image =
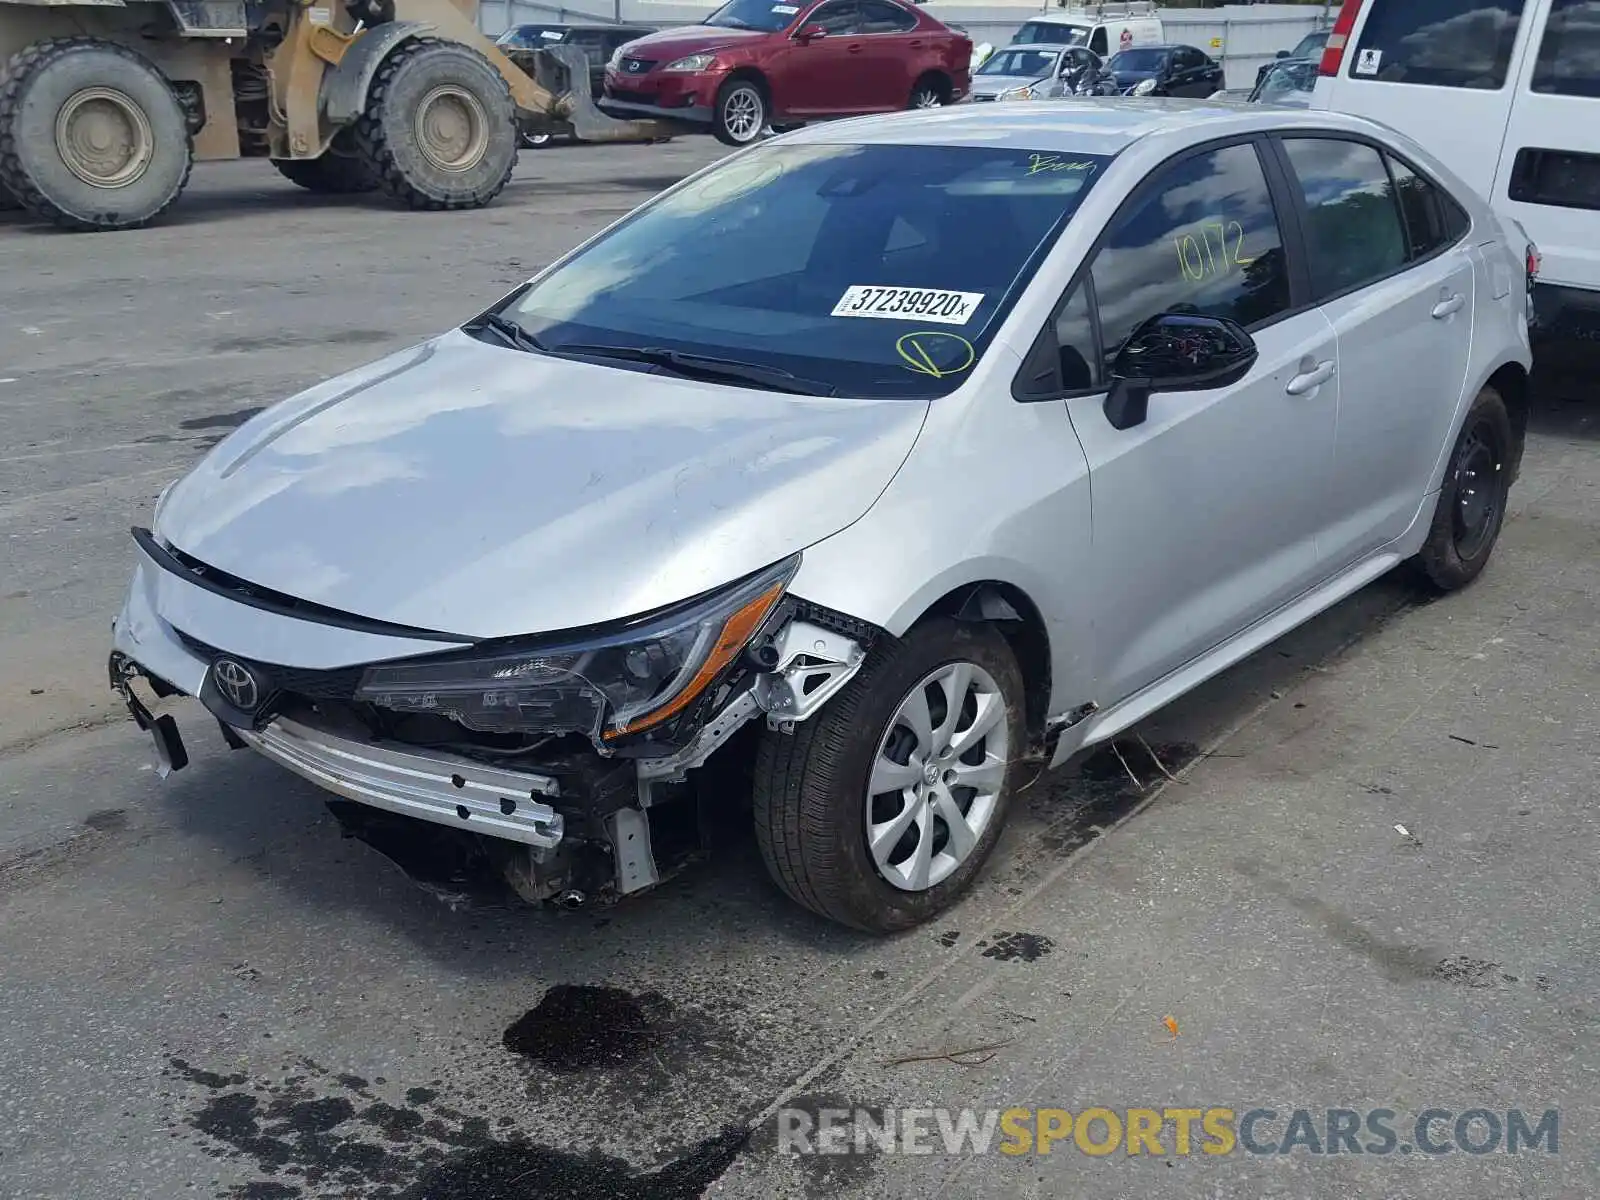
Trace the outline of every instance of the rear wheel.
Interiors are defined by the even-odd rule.
[[[907,107],[911,109],[934,108],[944,106],[948,99],[948,91],[942,80],[932,75],[920,79],[913,87]]]
[[[713,113],[712,132],[719,141],[731,146],[745,146],[758,139],[768,124],[768,104],[763,90],[755,80],[748,78],[733,78],[723,84],[716,97]]]
[[[1007,641],[990,626],[940,619],[919,627],[874,655],[850,684],[791,735],[764,732],[755,771],[754,806],[757,839],[771,875],[789,896],[812,911],[858,929],[881,933],[902,930],[931,919],[951,906],[972,883],[1000,836],[1014,784],[1014,762],[1025,742],[1022,677]]]
[[[17,210],[22,207],[20,204],[3,185],[0,185],[0,212]]]
[[[483,207],[505,188],[515,164],[519,136],[508,85],[487,59],[467,46],[423,37],[404,43],[384,61],[369,91],[363,115],[355,126],[355,143],[383,191],[411,208],[439,210]]]
[[[321,194],[358,194],[377,190],[378,180],[356,149],[353,137],[348,131],[341,131],[333,140],[326,152],[316,159],[273,160],[273,165],[286,179],[311,192]]]
[[[189,177],[193,159],[192,140],[184,111],[164,76],[145,57],[121,45],[92,38],[66,38],[39,42],[13,55],[0,72],[0,185],[24,208],[67,229],[113,230],[140,227],[162,214],[179,196]]]
[[[1454,591],[1472,581],[1486,566],[1500,533],[1507,508],[1514,456],[1514,436],[1504,401],[1496,389],[1486,386],[1476,397],[1452,451],[1427,540],[1416,561],[1427,580],[1439,591]]]

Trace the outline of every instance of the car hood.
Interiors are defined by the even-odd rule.
[[[1147,79],[1159,78],[1159,70],[1145,70],[1141,71],[1117,70],[1112,73],[1118,84],[1125,87],[1134,85]]]
[[[692,54],[726,49],[774,35],[766,31],[706,26],[691,26],[652,33],[626,44],[627,56],[665,62]]]
[[[176,549],[251,584],[372,619],[476,638],[548,632],[632,616],[702,593],[799,551],[856,521],[872,506],[911,451],[927,411],[927,403],[799,397],[533,355],[489,345],[456,331],[332,380],[258,414],[221,443],[157,505],[156,533]]]

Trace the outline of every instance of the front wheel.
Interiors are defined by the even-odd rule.
[[[747,145],[759,138],[768,123],[768,108],[766,98],[759,85],[753,79],[735,78],[727,81],[718,92],[713,111],[712,132],[717,139],[727,145],[737,147]]]
[[[1487,564],[1502,528],[1508,502],[1514,456],[1514,436],[1504,401],[1497,390],[1486,385],[1475,398],[1453,449],[1427,539],[1416,561],[1427,581],[1440,592],[1455,591],[1473,580]]]
[[[505,80],[483,55],[464,44],[421,37],[404,43],[384,61],[369,91],[363,114],[356,126],[356,143],[383,190],[411,208],[436,210],[474,208],[486,206],[505,188],[515,164],[519,137],[512,100]]]
[[[842,924],[877,934],[900,931],[930,920],[953,905],[972,883],[1000,836],[1014,784],[1014,764],[1025,743],[1022,676],[1007,641],[990,626],[940,618],[875,651],[856,678],[813,718],[798,725],[792,735],[766,731],[758,751],[754,793],[755,831],[767,868],[781,889],[801,905]]]

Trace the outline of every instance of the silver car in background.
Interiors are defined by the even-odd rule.
[[[997,51],[972,73],[970,98],[972,102],[1031,100],[1070,96],[1078,80],[1090,71],[1100,71],[1102,61],[1087,48],[1040,44],[1007,46]]]
[[[1441,591],[1466,585],[1490,559],[1520,462],[1527,411],[1529,274],[1538,254],[1423,150],[1376,124],[1332,113],[1163,101],[1063,102],[1014,109],[968,106],[820,125],[738,153],[670,188],[457,329],[304,392],[250,419],[158,500],[115,631],[110,676],[155,741],[163,773],[187,761],[175,720],[146,696],[198,696],[232,746],[247,746],[353,802],[453,829],[492,850],[523,896],[572,902],[642,892],[671,871],[662,830],[705,817],[703,772],[743,746],[756,842],[778,887],[815,913],[867,931],[904,930],[952,906],[994,851],[1020,778],[1105,740],[1403,562]]]

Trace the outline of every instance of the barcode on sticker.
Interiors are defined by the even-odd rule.
[[[865,285],[854,285],[848,288],[831,312],[830,316],[911,320],[960,325],[968,322],[984,298],[984,294],[958,291]]]
[[[323,7],[309,7],[308,12],[308,17],[311,23],[318,24],[331,24],[332,12],[331,8]]]

